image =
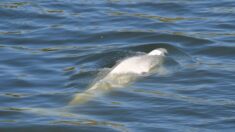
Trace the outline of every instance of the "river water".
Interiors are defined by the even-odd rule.
[[[0,132],[25,132],[29,131],[38,132],[102,131],[119,131],[123,132],[152,131],[196,132],[235,131],[235,4],[234,0],[176,0],[86,0],[0,0],[0,7]],[[163,65],[165,70],[162,74],[153,74],[141,78],[122,88],[114,89],[101,96],[96,97],[85,103],[69,107],[68,104],[76,93],[81,93],[90,87],[104,70],[108,70],[122,59],[142,52],[146,53],[156,48],[166,48],[168,52]]]

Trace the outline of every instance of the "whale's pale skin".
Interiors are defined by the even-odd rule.
[[[151,71],[153,69],[161,65],[163,62],[164,57],[167,52],[167,50],[163,48],[159,48],[154,50],[153,50],[147,54],[130,57],[123,60],[115,66],[112,69],[107,75],[98,81],[96,82],[88,89],[85,92],[76,94],[72,100],[69,104],[73,105],[85,102],[89,100],[95,96],[101,94],[110,90],[113,88],[122,87],[132,82],[137,78],[142,75],[148,75]]]
[[[129,73],[140,74],[147,73],[154,67],[158,64],[160,64],[160,61],[162,61],[162,58],[160,58],[162,55],[163,57],[166,52],[166,50],[162,48],[154,50],[149,53],[145,55],[131,57],[124,60],[115,67],[110,73],[111,74],[122,74]]]

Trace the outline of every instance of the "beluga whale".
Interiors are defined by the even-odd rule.
[[[125,58],[117,63],[110,71],[98,80],[93,83],[88,89],[81,93],[77,93],[69,103],[69,105],[74,105],[83,103],[88,101],[97,96],[107,92],[115,88],[121,88],[125,86],[126,86],[140,77],[145,76],[147,76],[159,70],[162,65],[164,61],[165,55],[168,51],[164,48],[157,48],[148,53],[143,54]]]

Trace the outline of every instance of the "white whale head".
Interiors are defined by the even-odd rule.
[[[154,50],[152,50],[152,51],[148,53],[148,55],[152,55],[165,56],[166,53],[168,53],[166,49],[164,48],[158,48]]]

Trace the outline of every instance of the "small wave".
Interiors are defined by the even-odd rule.
[[[232,58],[230,57],[234,58],[235,56],[235,47],[221,46],[214,46],[212,47],[205,47],[202,49],[196,52],[196,54],[203,55],[205,55],[215,57],[227,57]]]

